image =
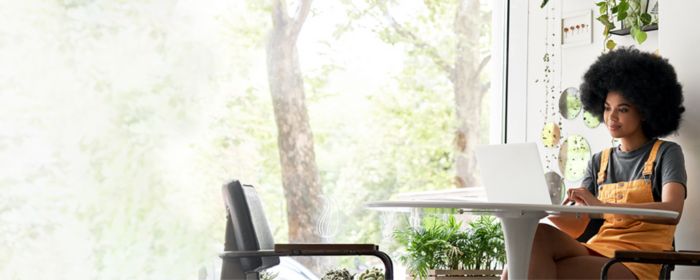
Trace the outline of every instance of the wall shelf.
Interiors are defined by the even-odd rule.
[[[618,35],[622,36],[631,34],[630,33],[630,28],[625,28],[623,29],[612,30],[608,32],[611,34]],[[649,25],[642,27],[642,31],[651,31],[658,30],[658,24],[652,24],[650,25]]]

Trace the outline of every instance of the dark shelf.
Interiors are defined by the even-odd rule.
[[[625,28],[623,29],[612,30],[608,32],[611,34],[618,35],[622,36],[631,34],[630,33],[630,28]],[[642,31],[649,31],[658,30],[658,24],[651,24],[653,25],[649,25],[642,27]]]

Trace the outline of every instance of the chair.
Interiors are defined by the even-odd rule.
[[[376,256],[383,262],[385,269],[385,279],[393,279],[393,269],[392,262],[388,255],[378,250],[378,246],[373,244],[275,244],[264,214],[261,201],[257,195],[254,186],[244,185],[235,180],[223,186],[223,194],[227,212],[227,223],[225,237],[225,251],[219,255],[223,260],[222,266],[221,279],[259,279],[261,271],[279,264],[279,257],[286,256],[334,256],[361,255]]]
[[[659,279],[670,279],[671,272],[675,269],[675,265],[689,265],[700,266],[700,251],[643,251],[621,250],[615,252],[615,255],[605,264],[601,270],[601,279],[607,279],[607,274],[610,267],[617,262],[635,262],[655,264],[662,264],[660,272]],[[585,242],[597,233],[603,223],[603,219],[592,219],[582,235],[576,239],[580,242]]]
[[[655,264],[662,264],[662,268],[660,274],[660,279],[670,279],[670,274],[676,265],[700,266],[700,251],[686,251],[682,250],[678,251],[636,251],[620,250],[615,252],[614,257],[604,265],[601,271],[601,279],[607,279],[607,274],[609,269],[614,263],[621,262],[633,262]]]

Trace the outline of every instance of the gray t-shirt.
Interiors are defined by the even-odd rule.
[[[687,198],[687,186],[686,188],[687,176],[684,161],[684,157],[680,146],[672,142],[664,141],[659,148],[651,177],[652,183],[652,189],[654,201],[660,202],[663,185],[670,182],[676,182],[682,184],[686,191]],[[606,178],[604,184],[630,181],[641,178],[644,164],[648,158],[656,139],[653,139],[636,150],[628,152],[621,151],[619,147],[613,149],[609,161]],[[582,182],[582,186],[587,188],[593,195],[598,196],[597,175],[600,167],[601,151],[593,155],[591,161],[589,162],[586,174]]]

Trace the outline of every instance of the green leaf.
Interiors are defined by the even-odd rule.
[[[599,9],[599,11],[601,15],[606,14],[607,14],[607,6],[601,6]]]
[[[630,32],[632,36],[638,43],[638,44],[642,44],[647,38],[647,36],[646,32],[642,31],[638,26],[632,26],[630,30]]]
[[[607,30],[611,30],[615,28],[615,25],[609,20],[608,15],[602,15],[597,18],[596,19],[600,22],[606,27],[609,29]]]
[[[611,12],[614,14],[618,12],[619,6],[620,5],[612,7]]]
[[[605,6],[607,6],[607,3],[604,1],[600,1],[602,2],[597,2],[596,5],[600,7]]]
[[[612,50],[616,47],[616,43],[611,39],[606,42],[606,47],[608,50]]]
[[[647,33],[645,31],[641,31],[641,30],[637,32],[636,36],[634,36],[635,40],[639,43],[637,44],[642,44],[647,38]]]
[[[628,14],[625,12],[622,11],[617,14],[617,16],[618,20],[622,21],[623,20],[626,18],[627,18]]]
[[[651,15],[647,13],[643,13],[640,17],[640,18],[642,22],[645,26],[650,24],[652,20],[652,19]]]
[[[641,31],[638,26],[631,26],[630,31],[630,35],[631,33],[632,37],[636,39],[638,33]]]
[[[627,12],[629,8],[629,4],[625,1],[621,1],[617,6],[617,11],[620,12]]]
[[[547,5],[547,4],[549,0],[543,0],[540,6],[540,8],[542,8]]]

